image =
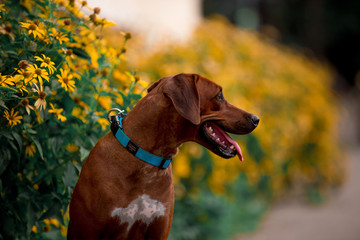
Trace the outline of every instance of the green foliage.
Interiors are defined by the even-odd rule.
[[[267,199],[258,197],[255,189],[248,186],[246,176],[242,174],[230,187],[232,192],[236,193],[236,196],[232,196],[231,198],[220,195],[216,195],[207,188],[202,188],[196,195],[192,194],[186,195],[181,198],[177,198],[175,206],[173,224],[169,240],[190,240],[203,239],[216,240],[229,239],[235,234],[241,232],[251,232],[256,230],[262,217],[267,210],[269,203]]]
[[[111,24],[104,19],[98,19],[94,13],[92,18],[84,15],[73,1],[34,1],[8,1],[4,4],[0,4],[0,85],[0,196],[0,239],[58,239],[66,236],[67,209],[82,163],[99,138],[108,132],[106,114],[111,107],[119,107],[129,110],[141,96],[133,75],[129,74],[125,82],[108,81],[113,78],[111,73],[120,64],[125,45],[128,38],[124,38],[121,49],[110,48],[100,37],[103,28]],[[124,85],[130,83],[130,88]]]

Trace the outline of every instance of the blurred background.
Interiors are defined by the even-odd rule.
[[[359,129],[360,111],[359,99],[360,79],[360,1],[341,2],[333,0],[227,0],[221,1],[213,0],[133,1],[92,1],[88,2],[101,7],[103,15],[116,22],[136,36],[128,53],[129,67],[137,70],[142,77],[151,82],[163,76],[183,72],[194,72],[202,74],[224,86],[226,98],[237,105],[260,116],[261,124],[253,135],[238,138],[245,152],[245,162],[239,163],[234,159],[224,161],[193,144],[186,144],[174,162],[175,181],[177,201],[171,239],[360,239],[360,208],[357,203],[360,199],[359,178],[356,173],[360,170]]]
[[[140,0],[128,1],[115,1],[107,0],[103,1],[89,0],[89,4],[93,6],[101,6],[101,15],[116,22],[119,28],[127,29],[134,33],[143,37],[148,47],[152,49],[165,43],[184,43],[192,37],[195,30],[205,19],[218,15],[224,16],[232,24],[242,29],[250,29],[296,50],[310,59],[316,59],[328,63],[334,71],[332,89],[345,98],[341,100],[349,101],[348,105],[357,105],[355,99],[359,88],[360,76],[359,68],[360,62],[360,17],[358,13],[360,7],[360,3],[356,1],[349,1],[345,4],[332,0],[311,0],[307,1],[291,0],[227,0],[223,1],[209,0],[175,0],[169,1],[157,0],[150,2]],[[347,128],[343,129],[351,140],[357,142],[359,141],[358,114],[354,114],[349,120],[354,122],[346,124]],[[351,112],[360,112],[356,106],[351,106]]]
[[[333,0],[220,0],[155,0],[101,1],[91,0],[90,4],[101,8],[101,15],[116,22],[119,28],[129,30],[134,37],[129,45],[126,68],[134,69],[146,81],[151,82],[165,75],[170,75],[180,72],[196,72],[216,81],[224,87],[225,97],[234,104],[260,116],[261,124],[252,135],[237,138],[245,153],[245,162],[241,163],[234,159],[223,160],[194,144],[186,144],[174,161],[174,173],[177,198],[171,239],[359,239],[360,230],[360,190],[356,184],[360,180],[356,173],[360,170],[359,128],[360,112],[359,98],[360,80],[360,1],[341,2]],[[107,37],[116,48],[116,30],[110,30]]]

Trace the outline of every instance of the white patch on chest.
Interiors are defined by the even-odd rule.
[[[111,213],[111,217],[119,217],[121,223],[128,223],[127,231],[129,230],[134,223],[139,220],[148,225],[157,217],[164,216],[165,212],[165,208],[163,204],[156,200],[151,199],[148,195],[145,194],[140,196],[129,204],[127,208],[115,208]]]

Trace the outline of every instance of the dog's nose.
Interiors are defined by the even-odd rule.
[[[259,117],[258,117],[255,115],[251,114],[250,119],[251,123],[255,126],[253,127],[257,127],[259,123],[260,120]]]

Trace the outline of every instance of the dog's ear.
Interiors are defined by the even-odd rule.
[[[200,100],[197,88],[196,83],[198,79],[198,75],[192,74],[180,74],[173,76],[167,80],[164,84],[163,91],[164,95],[170,98],[176,110],[180,115],[194,124],[197,125],[200,123]]]
[[[166,76],[168,77],[163,77],[157,81],[153,83],[149,88],[148,86],[147,93],[151,92],[154,88],[155,88],[162,82],[167,79],[174,77],[172,76]]]
[[[153,90],[153,89],[159,85],[159,83],[164,79],[161,79],[155,82],[149,87],[148,86],[147,93],[148,93]]]

